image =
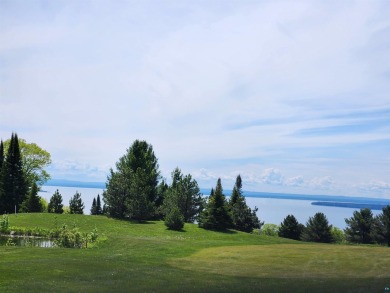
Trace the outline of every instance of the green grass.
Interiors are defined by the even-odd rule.
[[[106,240],[100,242],[92,249],[37,248],[33,247],[0,247],[0,292],[179,292],[384,292],[384,288],[390,284],[390,249],[386,247],[314,244],[293,241],[276,237],[259,236],[236,232],[226,233],[207,231],[199,228],[195,225],[185,224],[184,232],[168,231],[162,222],[155,222],[140,224],[94,216],[39,214],[21,214],[10,216],[10,225],[19,227],[52,229],[65,223],[69,225],[76,224],[82,232],[88,232],[96,227]]]

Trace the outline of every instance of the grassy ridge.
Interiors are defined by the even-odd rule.
[[[185,224],[185,232],[168,231],[161,221],[141,224],[93,216],[40,214],[22,214],[10,217],[10,226],[52,229],[61,224],[77,225],[82,232],[88,232],[95,228],[107,238],[94,249],[75,249],[15,247],[0,247],[0,292],[50,291],[87,292],[247,292],[383,292],[385,286],[390,286],[390,249],[383,247],[376,247],[310,244],[278,238],[238,233],[221,233],[203,230],[194,225]]]

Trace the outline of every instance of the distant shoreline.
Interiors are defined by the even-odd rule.
[[[244,191],[244,196],[254,198],[263,198],[278,199],[297,200],[312,201],[311,205],[349,208],[358,209],[365,208],[369,208],[373,210],[380,210],[384,207],[390,204],[390,199],[372,198],[352,196],[322,195],[314,195],[279,193]],[[107,185],[103,182],[85,182],[69,180],[54,179],[49,181],[44,185],[49,186],[74,187],[83,188],[88,188],[105,189]],[[209,189],[201,188],[201,193],[208,195],[209,193]],[[225,189],[226,195],[230,195],[231,191]]]

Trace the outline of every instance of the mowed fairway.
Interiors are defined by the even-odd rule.
[[[383,292],[385,287],[390,285],[390,249],[386,247],[312,244],[292,241],[276,237],[268,237],[235,232],[227,233],[207,231],[199,228],[195,225],[185,224],[184,232],[168,231],[162,222],[152,222],[143,224],[120,221],[98,216],[38,214],[21,214],[17,216],[10,216],[10,225],[21,227],[39,227],[51,229],[64,223],[71,225],[76,224],[82,232],[87,232],[96,227],[106,240],[98,243],[97,247],[89,249],[38,248],[24,247],[0,247],[0,292],[251,292]]]

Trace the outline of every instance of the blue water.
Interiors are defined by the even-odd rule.
[[[317,212],[321,212],[326,215],[330,224],[342,229],[346,228],[345,219],[352,217],[354,211],[366,206],[370,207],[390,205],[390,200],[369,198],[337,196],[317,195],[281,194],[276,193],[244,192],[247,204],[253,209],[256,205],[259,209],[257,213],[260,220],[266,223],[280,224],[287,215],[292,214],[296,217],[298,221],[304,224]],[[54,192],[58,189],[63,198],[63,204],[68,206],[70,198],[78,191],[80,193],[85,206],[84,210],[84,214],[89,214],[93,199],[99,194],[102,201],[103,188],[97,188],[67,187],[59,186],[43,186],[42,191],[39,195],[49,201]],[[311,204],[314,202],[325,202],[325,205],[319,205]],[[373,210],[372,211],[374,215],[381,213],[381,210]],[[210,190],[203,189],[203,194],[207,195]],[[231,194],[227,190],[224,194]]]

